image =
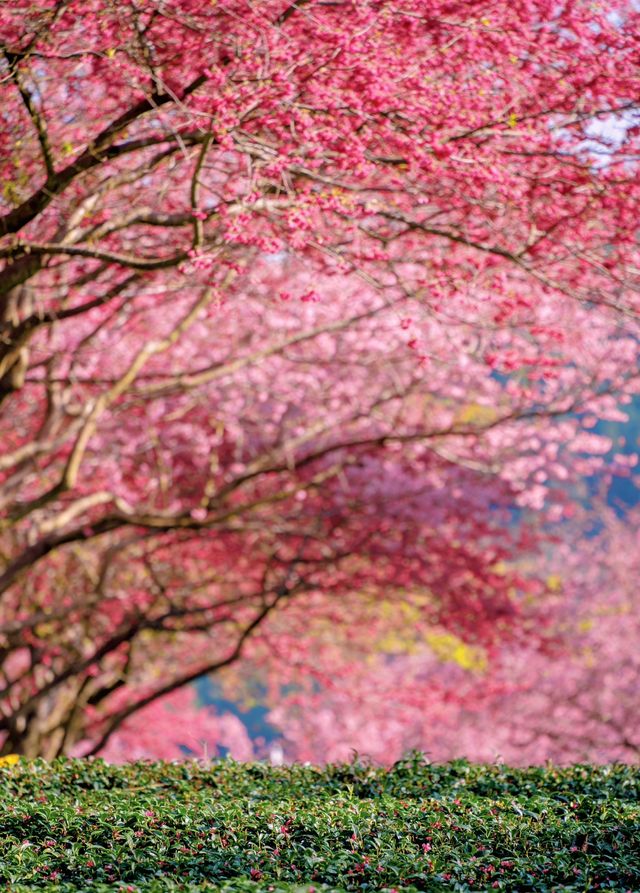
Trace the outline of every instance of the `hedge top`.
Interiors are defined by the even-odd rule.
[[[512,769],[501,765],[475,766],[463,761],[432,766],[417,755],[387,770],[356,762],[319,769],[311,766],[272,767],[223,761],[204,766],[196,763],[108,765],[99,760],[18,763],[0,769],[0,882],[16,893],[38,890],[150,893],[157,891],[204,890],[324,893],[331,891],[481,891],[640,891],[640,769],[628,766]]]

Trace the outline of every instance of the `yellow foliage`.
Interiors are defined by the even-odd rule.
[[[4,182],[2,189],[2,194],[5,199],[6,200],[15,205],[20,204],[20,194],[18,190],[14,184],[10,182]]]
[[[504,561],[500,561],[496,563],[491,567],[492,572],[500,576],[506,576],[508,569],[507,565]]]
[[[480,426],[484,426],[490,424],[495,421],[499,414],[495,408],[475,403],[470,403],[460,408],[455,418],[455,422],[461,424],[468,424]]]
[[[392,631],[383,636],[377,643],[379,648],[383,653],[392,654],[410,654],[415,652],[417,645],[414,639],[407,635],[396,631]]]
[[[426,636],[427,642],[438,659],[444,662],[452,662],[464,669],[475,672],[481,672],[486,669],[487,661],[481,649],[467,644],[452,633],[431,633]]]
[[[432,595],[426,590],[406,594],[406,600],[390,599],[375,601],[370,606],[378,618],[384,622],[384,632],[375,639],[374,647],[384,653],[395,654],[402,653],[407,654],[414,653],[425,641],[420,629],[424,616],[424,608],[432,603]]]
[[[382,619],[389,624],[390,628],[376,642],[377,647],[384,653],[413,653],[416,649],[418,643],[414,628],[420,622],[421,614],[419,606],[406,601],[385,600],[379,603],[377,609]]]
[[[400,620],[405,624],[411,624],[416,623],[420,620],[421,613],[417,605],[404,601],[383,600],[379,605],[380,614],[383,619],[394,620]]]
[[[19,755],[14,754],[10,754],[0,758],[0,768],[12,766],[18,763],[20,758]]]

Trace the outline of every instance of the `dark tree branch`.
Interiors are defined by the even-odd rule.
[[[103,129],[85,149],[79,157],[64,168],[48,177],[45,183],[20,205],[0,218],[0,236],[18,232],[46,208],[58,195],[64,191],[77,176],[107,161],[144,147],[170,141],[169,135],[135,140],[119,145],[112,145],[114,139],[131,124],[149,112],[154,111],[161,106],[175,101],[174,96],[155,90],[150,96],[140,100]],[[178,100],[183,101],[207,81],[206,75],[199,75],[182,92]]]
[[[271,601],[266,603],[253,620],[245,627],[233,649],[227,657],[207,664],[180,676],[146,696],[129,705],[111,717],[105,731],[98,740],[84,756],[93,756],[104,748],[112,736],[126,719],[157,700],[189,684],[204,676],[220,670],[230,665],[240,658],[246,642],[250,637],[283,598],[290,595],[295,591],[283,588]]]

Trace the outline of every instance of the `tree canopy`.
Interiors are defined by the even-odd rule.
[[[624,418],[621,407],[638,392],[638,13],[630,3],[464,0],[297,0],[211,0],[41,0],[0,10],[0,606],[0,729],[5,753],[98,752],[134,713],[256,648],[305,666],[300,624],[378,624],[385,604],[412,606],[411,625],[425,634],[438,627],[472,645],[531,639],[543,631],[547,573],[521,558],[541,550],[550,525],[572,517],[575,482],[603,468],[612,443],[592,430],[598,420]],[[619,454],[609,467],[624,473],[632,460]]]

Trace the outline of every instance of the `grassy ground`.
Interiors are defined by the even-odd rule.
[[[133,764],[118,768],[96,761],[35,762],[0,768],[0,884],[17,893],[29,890],[152,892],[181,890],[269,893],[390,890],[403,891],[640,891],[640,769],[626,766],[515,770],[500,766],[473,766],[463,762],[434,766],[413,758],[386,771],[361,765],[275,768],[222,761],[206,767],[195,764]]]

